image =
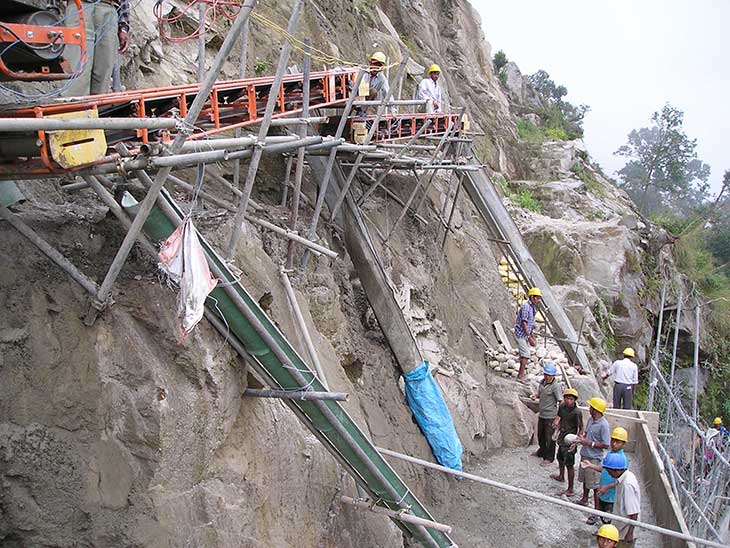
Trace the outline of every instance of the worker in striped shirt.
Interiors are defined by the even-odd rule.
[[[517,379],[520,380],[525,377],[526,367],[530,357],[530,346],[535,346],[536,342],[533,333],[536,315],[536,308],[542,297],[541,289],[534,287],[528,290],[528,301],[521,306],[517,313],[514,330],[514,334],[517,342],[520,364]]]
[[[129,47],[129,34],[130,0],[81,0],[86,36],[86,58],[82,60],[80,47],[67,47],[65,55],[75,73],[71,80],[64,85],[62,95],[68,97],[91,95],[107,93],[111,90],[111,78],[117,55],[124,53]],[[75,3],[64,0],[48,0],[48,9],[61,18],[65,12],[67,26],[78,25],[79,15]]]

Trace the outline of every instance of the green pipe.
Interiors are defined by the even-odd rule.
[[[227,268],[225,263],[201,236],[201,243],[206,253],[211,269],[221,282],[211,293],[206,304],[209,313],[225,321],[231,334],[258,363],[274,386],[286,390],[311,389],[318,392],[326,390],[309,367],[231,272]],[[326,448],[348,463],[355,476],[381,505],[392,510],[408,508],[413,515],[435,521],[423,504],[417,499],[337,401],[292,401],[310,423],[327,441]],[[144,226],[144,230],[151,240],[161,241],[167,238],[181,221],[183,214],[164,190],[157,208],[153,209]],[[454,544],[445,533],[396,520],[398,526],[427,546],[448,547]],[[133,211],[135,204],[134,199],[127,195],[122,206]]]

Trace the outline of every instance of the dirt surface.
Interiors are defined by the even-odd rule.
[[[448,502],[434,511],[438,520],[454,527],[453,538],[462,547],[499,548],[524,548],[593,547],[596,527],[586,524],[587,514],[582,513],[466,480],[449,482]],[[542,460],[529,455],[538,448],[532,446],[524,449],[500,449],[491,453],[483,460],[464,467],[466,471],[510,485],[527,489],[558,498],[565,487],[548,476],[557,471],[557,465],[546,469],[540,466]],[[647,492],[647,487],[638,473],[640,465],[635,454],[628,454],[631,468],[639,478],[642,496],[642,510],[639,520],[654,524],[654,517]],[[636,548],[656,548],[662,545],[660,535],[641,530],[637,534]],[[576,482],[576,493],[582,486]]]

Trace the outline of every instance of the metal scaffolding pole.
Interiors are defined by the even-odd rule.
[[[337,149],[332,149],[329,153],[323,177],[320,183],[311,224],[307,236],[310,240],[316,238],[316,231],[330,180],[337,152]],[[362,69],[358,74],[352,91],[343,111],[335,133],[335,139],[341,138],[344,132],[351,109],[358,90],[365,73]],[[305,251],[302,261],[302,269],[305,271],[309,260],[309,254]],[[335,219],[331,216],[333,223]]]
[[[262,155],[261,149],[255,148],[249,166],[243,190],[243,194],[239,202],[238,208],[233,223],[232,232],[225,257],[229,261],[235,253],[236,247],[244,228],[244,219]],[[275,76],[270,90],[262,123],[258,134],[260,142],[264,140],[268,131],[271,118],[276,105],[282,81],[293,45],[289,41],[284,40]],[[288,23],[287,32],[291,35],[295,34],[305,0],[298,0],[294,7]]]
[[[666,282],[662,288],[660,309],[659,314],[657,334],[654,356],[654,362],[659,364],[659,357],[660,345],[663,323],[664,310],[666,294]],[[653,411],[656,385],[656,380],[653,368],[650,371],[650,376],[649,389],[648,402],[647,406],[649,411]]]
[[[331,219],[336,219],[337,214],[347,194],[365,154],[359,153],[337,198],[331,210]],[[393,92],[389,90],[380,102],[376,116],[366,137],[365,145],[369,144],[378,129],[379,124],[386,107],[384,106],[390,99]],[[410,56],[409,52],[405,51],[396,76],[396,81],[405,70]]]
[[[675,330],[673,342],[673,346],[669,385],[669,391],[672,392],[674,388],[674,380],[676,364],[676,360],[681,317],[683,296],[682,288],[680,287],[675,317]],[[670,403],[667,414],[667,424],[666,431],[671,433],[672,415],[673,417],[672,404],[670,401]]]
[[[290,213],[289,224],[290,230],[295,231],[297,226],[303,172],[305,160],[304,155],[304,147],[297,150],[297,161]],[[311,39],[306,38],[304,42],[305,46],[305,50],[303,66],[303,96],[302,117],[306,119],[309,115],[310,92],[311,46]],[[290,240],[287,250],[287,255],[285,265],[286,270],[291,270],[293,266],[295,248],[294,242]],[[307,134],[307,124],[300,124],[298,133],[300,138],[305,138]],[[336,148],[330,149],[336,153]]]
[[[112,287],[123,266],[130,251],[150,213],[172,168],[167,167],[158,172],[153,184],[140,205],[139,211],[123,241],[98,292],[91,311],[86,320],[87,325],[92,325],[97,315],[94,310],[102,310],[111,295]],[[190,126],[198,117],[213,87],[243,25],[249,16],[257,0],[246,0],[223,43],[204,82],[189,109],[185,121],[185,127]],[[175,154],[183,144],[186,138],[186,131],[179,131],[170,148],[171,154]]]
[[[694,423],[697,423],[698,419],[697,397],[698,393],[699,365],[700,326],[700,303],[698,299],[695,309],[695,327],[694,350],[693,386],[692,397],[692,410]],[[690,481],[690,490],[694,492],[695,482],[695,470],[696,450],[693,443],[692,451]]]
[[[10,211],[7,207],[0,205],[0,219],[7,222],[32,243],[43,253],[63,270],[84,289],[92,295],[96,295],[98,290],[97,284],[78,270],[72,263],[34,231],[19,218]]]

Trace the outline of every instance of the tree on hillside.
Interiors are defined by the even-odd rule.
[[[494,56],[493,60],[493,64],[495,72],[499,73],[500,71],[509,61],[504,51],[500,49]]]
[[[574,105],[563,99],[569,93],[564,85],[557,85],[546,71],[540,70],[527,78],[535,90],[543,99],[547,107],[540,114],[545,127],[559,130],[563,132],[566,138],[571,139],[582,137],[583,133],[582,125],[585,114],[590,110],[586,104]]]
[[[730,273],[730,229],[730,199],[727,195],[730,190],[730,170],[726,170],[723,179],[723,186],[720,195],[725,199],[716,201],[710,217],[711,228],[708,234],[707,241],[712,252],[723,266]]]
[[[696,147],[696,139],[690,139],[683,130],[683,112],[667,104],[652,116],[652,126],[633,130],[629,133],[627,144],[620,147],[614,154],[628,158],[626,165],[618,173],[621,180],[620,186],[626,190],[644,214],[652,214],[671,208],[677,213],[687,213],[706,200],[709,187],[707,181],[711,168],[697,158]]]

